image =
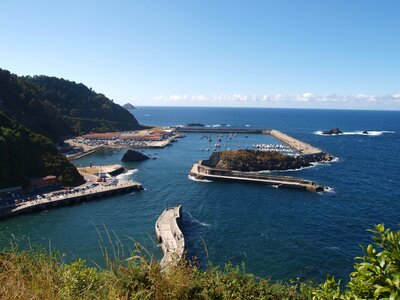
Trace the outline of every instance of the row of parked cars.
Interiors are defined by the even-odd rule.
[[[0,208],[20,205],[25,203],[31,201],[46,199],[50,199],[50,197],[56,197],[54,196],[62,197],[87,190],[95,187],[99,185],[98,183],[93,183],[84,187],[70,188],[61,190],[47,189],[43,189],[32,192],[27,194],[19,193],[7,193],[0,195]]]

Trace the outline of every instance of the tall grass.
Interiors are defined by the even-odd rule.
[[[99,233],[99,244],[105,260],[105,267],[89,267],[84,260],[78,259],[70,263],[65,262],[64,257],[57,252],[47,251],[40,249],[19,250],[16,246],[0,253],[0,299],[307,299],[306,293],[307,285],[298,283],[287,284],[273,283],[266,279],[260,279],[245,273],[244,267],[235,267],[229,264],[222,268],[215,267],[210,264],[206,270],[202,270],[194,263],[184,260],[172,264],[168,269],[162,270],[157,260],[145,249],[138,244],[134,245],[129,257],[125,258],[125,252],[124,245],[116,235],[105,228],[104,236]]]

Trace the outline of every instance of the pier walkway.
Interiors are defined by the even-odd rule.
[[[225,180],[260,183],[274,186],[279,187],[304,190],[311,192],[316,192],[325,190],[326,187],[317,184],[313,181],[292,177],[286,176],[282,176],[262,175],[255,173],[244,172],[225,170],[208,167],[202,164],[202,161],[198,161],[200,162],[194,164],[189,174],[190,175],[198,179],[221,180]]]
[[[99,184],[90,184],[93,186],[89,189],[71,193],[65,192],[58,195],[48,195],[44,198],[40,199],[27,201],[19,204],[0,208],[0,217],[10,217],[15,215],[35,212],[49,209],[61,206],[65,206],[85,202],[104,197],[107,197],[121,193],[125,193],[143,190],[141,183],[132,181],[123,180],[119,180],[118,184],[109,185]],[[89,186],[86,184],[80,187]]]
[[[155,226],[155,230],[157,238],[161,244],[164,255],[160,263],[161,267],[165,268],[181,259],[184,253],[185,245],[184,237],[179,227],[178,223],[182,216],[182,206],[181,205],[171,208],[166,208],[162,213],[156,222]]]
[[[269,134],[282,142],[286,144],[290,147],[295,150],[301,155],[314,155],[323,153],[323,151],[322,150],[312,146],[312,145],[308,144],[289,136],[277,130],[267,130],[269,131],[265,131],[262,133]]]

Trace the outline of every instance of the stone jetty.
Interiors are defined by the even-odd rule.
[[[193,165],[189,175],[194,177],[197,179],[220,180],[224,180],[248,182],[259,183],[263,184],[270,185],[280,188],[287,188],[304,190],[312,192],[324,191],[327,187],[318,184],[313,181],[293,177],[285,176],[272,176],[264,175],[257,173],[242,172],[212,168],[207,166],[203,165],[203,161],[199,161]]]
[[[180,221],[182,217],[182,206],[181,205],[174,207],[170,208],[166,208],[162,213],[156,222],[155,227],[155,232],[158,240],[161,244],[162,250],[164,254],[160,264],[163,269],[179,261],[183,257],[185,248],[185,242],[183,234],[179,226]]]
[[[289,136],[277,130],[269,130],[267,131],[262,132],[268,134],[269,134],[282,142],[286,144],[290,147],[295,150],[301,155],[314,155],[319,154],[324,152],[320,149]]]

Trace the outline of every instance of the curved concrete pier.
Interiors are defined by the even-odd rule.
[[[179,261],[184,255],[185,243],[183,234],[179,226],[180,219],[182,218],[182,206],[181,205],[171,208],[166,208],[162,213],[156,222],[155,226],[155,230],[157,238],[161,244],[164,255],[160,263],[161,267],[164,268]]]
[[[279,188],[281,187],[295,189],[305,190],[310,192],[314,192],[323,191],[325,187],[317,184],[313,181],[308,180],[304,179],[286,176],[264,175],[254,174],[256,173],[234,171],[218,169],[209,167],[202,164],[202,161],[198,161],[200,162],[194,164],[189,174],[190,175],[198,179],[221,180],[226,180],[248,182],[252,182],[275,186]]]

